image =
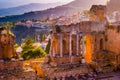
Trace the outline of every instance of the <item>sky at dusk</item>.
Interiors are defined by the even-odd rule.
[[[31,3],[50,3],[63,2],[67,3],[72,1],[74,0],[0,0],[0,9],[3,8],[15,7],[21,5],[23,5]],[[99,2],[102,1],[100,2],[104,4],[106,1],[107,0],[98,0]]]
[[[72,1],[74,0],[0,0],[0,10],[2,8],[15,7],[21,5],[23,5],[33,3],[50,3],[63,2],[67,3]]]

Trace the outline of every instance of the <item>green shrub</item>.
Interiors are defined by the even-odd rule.
[[[27,38],[25,42],[23,43],[22,44],[22,48],[23,50],[21,56],[22,58],[23,56],[24,60],[26,60],[38,58],[44,57],[46,54],[45,52],[41,47],[37,48],[33,46],[34,41],[30,38]]]
[[[41,58],[45,56],[47,54],[44,52],[45,51],[41,49],[43,48],[39,48],[35,49],[31,49],[23,53],[22,54],[22,58],[23,56],[24,60],[34,59],[37,58]]]

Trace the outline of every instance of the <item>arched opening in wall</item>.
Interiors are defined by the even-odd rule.
[[[103,50],[104,48],[104,44],[103,39],[100,39],[100,50]]]
[[[67,55],[66,45],[66,41],[64,39],[62,42],[63,47],[63,51],[62,51],[64,55]]]
[[[72,76],[68,76],[70,77],[65,77],[65,80],[77,80]]]
[[[53,80],[57,80],[57,78],[55,76]]]
[[[92,46],[91,42],[92,38],[90,35],[86,35],[84,39],[85,39],[85,52],[84,56],[87,63],[90,63],[92,60]]]
[[[55,48],[56,56],[59,56],[60,55],[59,51],[60,53],[60,46],[58,38],[55,40],[55,44],[54,42],[55,46],[54,44]]]
[[[76,43],[77,36],[76,35],[72,35],[71,48],[72,46],[71,50],[72,48],[72,55],[76,55],[77,51],[76,49],[76,45],[77,41]]]

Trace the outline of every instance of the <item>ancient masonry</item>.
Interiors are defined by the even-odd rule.
[[[109,50],[106,45],[107,45],[106,38],[107,35],[106,30],[107,29],[106,25],[109,25],[105,16],[106,10],[106,6],[98,5],[93,5],[89,12],[91,12],[90,21],[84,21],[76,24],[64,25],[57,25],[53,27],[52,26],[51,42],[51,46],[49,55],[46,57],[45,62],[42,66],[43,70],[44,74],[45,72],[45,77],[51,80],[65,80],[67,76],[68,77],[74,77],[74,79],[78,80],[78,76],[81,74],[88,73],[92,71],[92,69],[87,65],[91,64],[98,68],[102,68],[96,65],[99,65],[104,66],[107,64],[103,64],[105,57],[104,59],[102,58],[105,52],[105,55],[107,51],[108,55],[112,54],[110,55],[113,57],[117,57],[111,53],[113,52],[109,52]],[[100,65],[97,61],[97,60],[102,59],[100,63]],[[103,55],[99,55],[99,53],[102,54],[103,52]],[[109,57],[107,55],[106,59]],[[116,60],[119,58],[118,56]],[[115,60],[111,59],[112,60],[114,61]]]
[[[24,61],[16,60],[13,61],[12,58],[16,56],[14,48],[14,42],[15,38],[14,34],[11,33],[6,27],[2,27],[1,29],[0,27],[0,80],[19,80],[17,79],[24,80],[35,80],[37,79],[36,72],[32,70],[30,72],[30,70],[28,71],[23,68],[23,65]],[[8,60],[10,61],[7,61]]]
[[[16,56],[14,49],[14,43],[15,37],[6,27],[2,27],[1,29],[0,27],[0,59],[6,58],[10,58],[9,59],[15,56]]]

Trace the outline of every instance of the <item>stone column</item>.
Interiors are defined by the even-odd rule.
[[[65,77],[63,75],[62,80],[65,80]]]
[[[63,41],[62,33],[60,36],[60,57],[63,57],[63,44],[62,39]]]
[[[81,50],[79,50],[81,55],[82,53],[82,44],[80,43],[81,42],[82,40],[82,33],[80,33],[79,37],[80,35],[80,42],[79,43],[81,44],[79,45],[79,49]]]
[[[37,41],[40,41],[40,35],[37,35]]]
[[[79,80],[78,75],[75,75],[75,79],[78,80]]]
[[[72,56],[72,36],[70,32],[70,34],[69,45],[69,56]]]
[[[77,43],[76,41],[77,45],[76,43],[77,47],[76,49],[77,51],[77,55],[79,55],[79,35],[77,33]]]
[[[53,56],[54,58],[56,53],[54,47],[53,49]]]
[[[82,58],[81,62],[82,64],[86,63],[84,56],[85,50],[84,37],[83,35],[82,38]]]
[[[50,78],[50,80],[53,80],[53,78]]]
[[[85,48],[85,47],[84,44],[85,46],[84,41],[84,36],[82,36],[82,56],[84,56]]]
[[[50,37],[51,35],[50,42],[51,43],[50,48],[49,55],[52,56],[52,46],[53,42],[52,44],[52,38],[51,40],[52,36],[51,34]]]
[[[57,80],[60,80],[60,78],[57,78]]]

